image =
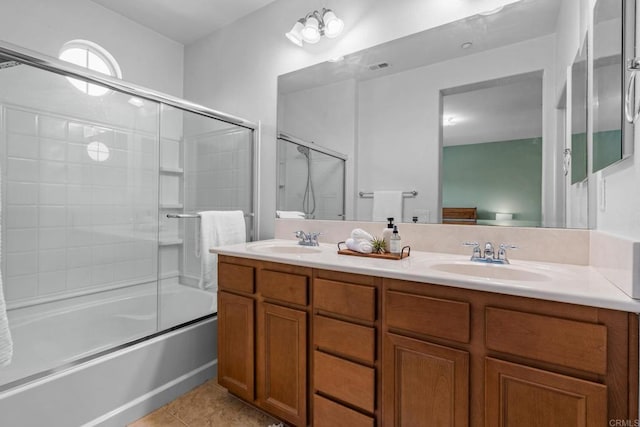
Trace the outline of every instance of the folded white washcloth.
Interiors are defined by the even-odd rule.
[[[277,210],[276,212],[276,216],[277,218],[286,219],[305,219],[306,216],[304,212],[296,211],[287,211]]]
[[[348,249],[358,252],[367,254],[372,253],[373,249],[372,245],[369,241],[363,240],[357,240],[352,238],[348,238],[345,243]]]
[[[351,238],[355,240],[364,240],[368,242],[370,242],[373,240],[373,236],[371,234],[360,228],[357,228],[352,230],[351,234]]]

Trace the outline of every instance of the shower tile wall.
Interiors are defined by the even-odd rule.
[[[245,213],[252,212],[252,135],[249,130],[235,128],[205,133],[198,135],[193,135],[185,138],[185,212],[195,212],[210,210],[241,210]],[[185,224],[184,267],[182,283],[196,284],[200,274],[200,259],[195,257],[194,222],[189,222]],[[249,238],[251,219],[246,217],[247,230]]]
[[[6,154],[2,172],[3,184],[2,216],[3,228],[2,266],[6,296],[9,303],[33,302],[84,291],[155,280],[157,261],[157,142],[154,135],[106,126],[40,112],[5,106],[3,110],[3,129],[0,149]],[[101,142],[109,151],[109,158],[104,161],[92,160],[87,149],[89,142]]]

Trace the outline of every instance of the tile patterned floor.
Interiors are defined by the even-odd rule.
[[[218,385],[216,379],[212,379],[175,400],[129,425],[129,427],[256,427],[281,426],[280,422],[244,403],[228,393],[225,389]]]

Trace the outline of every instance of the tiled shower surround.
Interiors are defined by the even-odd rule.
[[[9,306],[23,305],[96,290],[155,280],[157,273],[158,158],[157,139],[154,134],[117,128],[33,110],[2,106],[5,133],[0,136],[0,148],[4,154],[2,214],[4,232],[2,267],[6,296]],[[109,158],[93,160],[87,146],[92,142],[98,142],[97,155]]]
[[[185,136],[184,148],[185,164],[185,212],[195,212],[209,210],[241,210],[246,214],[252,211],[252,135],[247,129],[229,128]],[[195,256],[195,221],[185,222],[184,237],[184,268],[182,272],[181,283],[196,284],[200,275],[200,259]],[[249,241],[253,219],[246,216],[245,221]]]

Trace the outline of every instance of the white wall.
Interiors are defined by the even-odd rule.
[[[262,124],[261,177],[261,208],[260,229],[262,238],[273,236],[276,186],[276,147],[277,76],[323,61],[335,56],[356,51],[459,19],[475,13],[492,9],[502,2],[498,0],[450,0],[446,2],[415,0],[386,1],[382,0],[353,0],[346,2],[327,0],[321,4],[310,0],[279,0],[187,47],[185,53],[185,97],[189,99]],[[345,32],[337,39],[320,41],[317,45],[298,48],[283,36],[301,16],[321,6],[332,8],[345,22]],[[389,25],[389,23],[402,23],[402,25]]]
[[[0,39],[56,58],[63,44],[73,39],[84,39],[92,41],[109,51],[119,63],[123,76],[123,80],[147,87],[179,97],[183,96],[183,45],[169,39],[97,4],[86,0],[3,0],[0,4]]]
[[[430,212],[430,222],[437,222],[439,216],[440,194],[440,123],[441,117],[440,92],[445,89],[536,71],[543,71],[543,112],[544,163],[553,163],[549,154],[555,150],[555,104],[551,96],[555,89],[553,48],[556,38],[552,35],[411,70],[363,82],[359,86],[358,163],[358,190],[385,190],[418,191],[418,197],[404,199],[404,221],[426,210]],[[372,199],[359,199],[356,218],[370,219]],[[382,165],[395,165],[393,178],[375,172],[382,169]],[[554,188],[553,183],[544,181],[543,186],[545,190]],[[389,187],[389,181],[393,182],[394,189]],[[553,197],[544,193],[542,197]]]

